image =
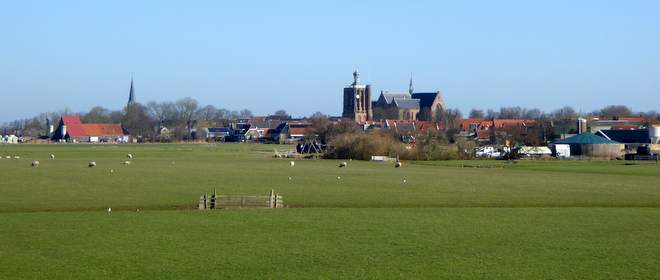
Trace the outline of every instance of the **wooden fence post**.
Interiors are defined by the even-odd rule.
[[[216,190],[214,187],[214,191],[211,197],[211,203],[210,208],[212,209],[216,209],[217,207],[217,195]]]
[[[203,210],[205,209],[204,206],[204,196],[202,196],[204,195],[200,196],[198,204],[198,208],[199,210]]]

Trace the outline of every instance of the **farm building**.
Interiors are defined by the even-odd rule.
[[[83,142],[128,142],[128,137],[124,132],[120,124],[83,124],[81,121],[79,116],[75,115],[71,116],[62,116],[58,126],[52,137],[52,140],[60,141]]]
[[[554,142],[553,144],[566,144],[570,146],[570,154],[573,156],[593,158],[613,159],[624,155],[625,148],[624,144],[601,137],[591,133],[582,133],[584,134],[579,134],[566,139]]]
[[[17,144],[19,139],[17,136],[13,135],[6,135],[4,136],[0,135],[0,143],[7,144]]]
[[[521,156],[526,157],[531,157],[535,158],[544,157],[549,157],[553,154],[550,148],[543,146],[525,146],[520,148],[518,152]]]

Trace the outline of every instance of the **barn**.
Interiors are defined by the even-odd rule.
[[[553,144],[569,144],[571,156],[574,156],[590,158],[611,159],[623,156],[625,148],[623,144],[589,133],[582,133],[566,139],[554,142]]]
[[[62,116],[55,132],[51,139],[57,141],[78,142],[127,142],[128,138],[120,124],[83,124],[78,115],[73,115],[69,116]]]

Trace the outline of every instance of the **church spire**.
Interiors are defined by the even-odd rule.
[[[357,85],[360,84],[360,74],[357,68],[356,68],[353,74],[354,80],[353,85]]]
[[[412,74],[411,72],[409,87],[409,94],[411,94],[412,95],[414,91],[413,80]]]
[[[129,94],[128,105],[129,105],[135,102],[134,86],[133,81],[133,77],[131,74],[131,80]]]

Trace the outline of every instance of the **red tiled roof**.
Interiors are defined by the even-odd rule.
[[[635,122],[640,123],[644,122],[644,118],[642,117],[634,117],[622,116],[618,116],[613,119],[615,120],[626,121],[631,122]]]
[[[119,136],[123,135],[123,131],[120,124],[81,124],[83,129],[88,136]]]
[[[610,129],[614,130],[635,130],[639,128],[639,126],[633,125],[618,125],[610,127],[612,128]]]
[[[67,116],[62,116],[62,120],[65,125],[81,124],[81,121],[80,116],[76,115],[71,115]]]
[[[67,133],[70,137],[78,137],[101,136],[118,136],[123,135],[123,130],[119,124],[81,124],[80,116],[76,115],[70,115],[68,116],[62,116],[61,120],[63,125],[66,125],[66,129]]]
[[[289,129],[291,135],[305,135],[307,132],[307,127],[293,127]]]
[[[77,115],[71,115],[69,116],[62,116],[61,120],[63,125],[66,125],[66,130],[70,137],[83,137],[87,135],[83,128],[82,129],[80,117]]]

